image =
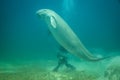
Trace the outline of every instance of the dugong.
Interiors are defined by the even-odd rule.
[[[52,10],[48,9],[41,9],[36,12],[39,17],[45,21],[48,26],[49,30],[52,34],[53,36],[60,45],[68,51],[68,52],[73,54],[79,57],[80,58],[90,61],[97,61],[105,59],[106,58],[100,58],[96,57],[87,50],[86,47],[85,47],[77,36],[69,26],[57,13]]]

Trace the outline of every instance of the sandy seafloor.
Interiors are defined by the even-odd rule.
[[[52,69],[57,65],[57,61],[52,60],[48,60],[32,61],[16,62],[1,62],[0,65],[0,80],[120,80],[120,56],[116,56],[109,59],[104,60],[99,62],[87,62],[83,60],[84,61],[79,61],[71,60],[70,63],[74,65],[76,68],[77,69],[73,71],[68,69],[64,66],[60,68],[58,72],[53,72]]]

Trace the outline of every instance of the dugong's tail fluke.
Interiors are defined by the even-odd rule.
[[[110,56],[106,56],[108,57],[96,58],[92,58],[87,61],[101,61],[112,57]],[[88,58],[87,57],[87,59],[88,59]]]
[[[112,57],[112,56],[101,57],[97,57],[93,55],[85,55],[81,56],[81,54],[77,54],[76,56],[80,58],[84,59],[88,61],[95,61],[93,62],[97,61],[101,61]]]
[[[84,56],[84,60],[85,59],[89,61],[100,61],[113,57],[111,56],[101,57],[97,57],[94,55],[84,47],[85,48],[80,51],[83,51]]]
[[[85,59],[89,61],[98,61],[103,60],[107,58],[108,58],[110,57],[98,58],[94,57],[85,47],[77,36],[65,21],[55,12],[49,9],[42,9],[37,11],[37,15],[45,21],[48,26],[49,30],[58,43],[70,53],[71,53],[81,58]]]

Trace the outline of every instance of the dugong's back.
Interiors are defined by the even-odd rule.
[[[88,60],[96,61],[104,59],[105,58],[98,58],[93,56],[84,46],[80,40],[77,36],[72,30],[66,22],[57,14],[53,11],[48,9],[42,9],[44,10],[39,10],[37,13],[38,15],[44,19],[47,24],[50,31],[58,43],[63,47],[69,52],[81,58]]]

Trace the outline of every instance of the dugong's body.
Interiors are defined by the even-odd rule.
[[[40,18],[44,19],[47,24],[50,31],[58,43],[68,51],[68,52],[73,54],[81,58],[91,61],[96,61],[104,59],[105,58],[98,58],[92,55],[85,47],[77,36],[72,30],[69,26],[58,14],[51,10],[47,9],[40,9],[42,10],[38,10],[37,13]]]

